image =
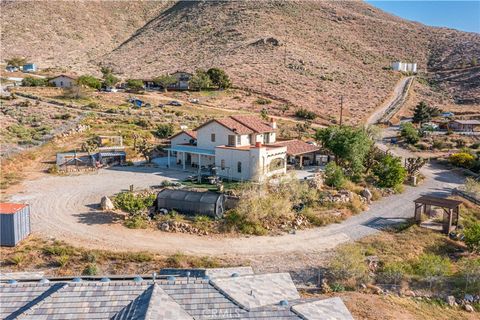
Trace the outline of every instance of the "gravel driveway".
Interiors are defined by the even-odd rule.
[[[117,223],[114,215],[100,212],[96,208],[101,196],[115,193],[127,188],[131,184],[141,188],[158,184],[164,180],[184,179],[187,174],[174,170],[128,168],[124,169],[102,170],[95,174],[63,177],[52,176],[26,182],[24,193],[16,195],[11,200],[30,202],[32,210],[32,224],[34,232],[46,236],[64,240],[75,245],[98,249],[121,250],[146,250],[167,254],[178,252],[197,255],[269,256],[279,256],[291,253],[300,254],[325,252],[341,243],[357,239],[375,233],[379,228],[413,215],[413,200],[421,194],[449,194],[452,188],[457,186],[464,180],[453,172],[430,165],[422,170],[427,179],[418,187],[407,187],[403,194],[390,196],[374,203],[368,211],[350,218],[341,223],[319,228],[299,231],[295,234],[287,234],[279,236],[244,237],[199,236],[183,234],[166,233],[154,230],[130,230]]]

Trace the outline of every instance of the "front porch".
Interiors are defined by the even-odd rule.
[[[169,168],[178,168],[184,171],[196,172],[199,174],[206,171],[210,171],[215,165],[215,150],[202,149],[195,146],[187,145],[178,145],[167,149],[167,161],[166,166]]]

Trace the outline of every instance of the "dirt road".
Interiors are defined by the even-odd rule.
[[[423,171],[427,178],[424,184],[416,188],[407,187],[405,193],[388,197],[373,204],[370,209],[341,223],[279,236],[245,237],[217,237],[167,233],[150,230],[131,230],[123,227],[114,215],[100,212],[96,208],[101,196],[115,193],[127,188],[131,184],[140,187],[155,185],[166,179],[182,179],[187,174],[177,171],[164,171],[160,169],[149,169],[101,170],[96,174],[66,177],[50,176],[33,181],[25,182],[25,192],[13,197],[12,201],[26,201],[31,204],[33,231],[41,235],[61,239],[73,244],[91,248],[115,250],[146,250],[167,254],[182,252],[195,255],[211,255],[215,256],[230,255],[250,257],[255,256],[276,256],[288,254],[316,253],[324,252],[344,242],[357,239],[374,233],[382,226],[397,222],[401,219],[413,216],[413,200],[420,194],[429,194],[448,193],[452,187],[456,187],[463,180],[451,172],[430,166]]]
[[[385,122],[391,119],[391,118],[399,109],[407,97],[409,88],[414,78],[413,76],[410,77],[402,78],[396,85],[392,94],[388,100],[380,107],[372,113],[368,119],[367,118],[366,124],[375,124],[381,122]]]

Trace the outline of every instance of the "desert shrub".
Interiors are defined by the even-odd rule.
[[[271,103],[272,101],[270,99],[262,98],[260,97],[255,100],[255,103],[261,105],[266,105]]]
[[[11,264],[19,267],[22,266],[26,259],[25,255],[21,254],[16,254],[9,258],[8,261]]]
[[[317,114],[304,108],[300,108],[295,112],[295,116],[299,118],[310,120],[314,120],[317,116]]]
[[[471,168],[474,164],[475,160],[474,156],[468,153],[464,152],[459,152],[461,153],[456,153],[451,155],[449,158],[449,162],[453,165],[458,167]]]
[[[68,120],[72,118],[72,115],[69,113],[65,113],[61,114],[57,114],[53,116],[55,117],[52,118],[59,120]]]
[[[48,255],[55,256],[66,256],[71,255],[74,253],[74,249],[72,247],[64,245],[61,243],[57,243],[57,242],[50,246],[46,246],[43,248],[43,252]]]
[[[220,266],[219,262],[215,258],[207,257],[196,257],[188,256],[182,253],[177,253],[167,258],[166,262],[169,267],[176,268],[216,268]]]
[[[337,188],[341,188],[345,185],[346,181],[342,168],[337,165],[333,162],[331,162],[326,165],[325,170],[325,183],[329,186]]]
[[[369,274],[368,266],[365,261],[365,256],[360,248],[355,245],[347,245],[340,248],[335,254],[328,264],[328,270],[334,280],[350,284],[356,284],[362,281],[368,280]]]
[[[59,267],[65,267],[68,263],[70,259],[70,256],[65,254],[66,255],[62,255],[57,258],[56,261]]]
[[[132,262],[137,262],[139,263],[152,261],[153,259],[153,255],[147,252],[137,252],[135,253],[130,253],[128,256],[128,260]]]
[[[136,92],[140,91],[144,89],[144,86],[143,81],[134,79],[128,79],[126,83],[128,89],[132,91]]]
[[[147,228],[148,224],[147,218],[145,216],[141,215],[134,215],[132,216],[127,218],[124,222],[124,224],[127,228],[132,229],[143,229]]]
[[[80,76],[76,81],[77,84],[80,85],[86,86],[97,90],[101,88],[102,84],[100,80],[90,75],[82,75],[84,76]]]
[[[402,165],[401,158],[397,157],[387,154],[373,167],[373,174],[377,180],[377,184],[379,187],[388,188],[396,187],[398,185],[402,184],[407,175],[407,171]]]
[[[116,195],[113,202],[116,208],[126,212],[134,215],[146,210],[153,205],[156,197],[155,194],[136,194],[132,192],[123,192]]]
[[[87,265],[82,272],[82,275],[91,276],[97,275],[99,272],[97,265],[93,263],[91,263]]]
[[[475,252],[480,252],[480,222],[476,222],[471,224],[465,228],[464,233],[464,239],[465,243],[469,249]]]
[[[97,260],[97,254],[96,254],[92,252],[85,252],[83,255],[83,260],[89,263],[95,263]]]
[[[53,165],[49,168],[48,168],[47,172],[50,174],[59,174],[60,170],[59,166],[55,164]]]
[[[173,134],[174,130],[174,128],[173,124],[169,123],[167,124],[158,124],[155,133],[155,135],[160,138],[165,138],[169,137]]]
[[[420,140],[420,136],[418,130],[410,123],[405,123],[401,125],[401,127],[400,136],[404,139],[406,143],[411,144],[415,144]]]
[[[390,262],[382,267],[380,271],[378,272],[377,277],[377,282],[390,283],[397,284],[403,280],[410,271],[409,265],[402,262]]]
[[[413,272],[421,277],[425,280],[429,282],[431,287],[434,280],[438,277],[443,277],[449,275],[451,271],[451,264],[449,259],[431,253],[427,253],[421,255],[413,266]]]
[[[480,258],[472,258],[474,259],[463,258],[458,265],[459,269],[457,274],[457,278],[459,278],[460,282],[458,285],[463,287],[465,292],[474,294],[480,292]]]
[[[35,77],[27,76],[22,81],[21,85],[24,86],[32,87],[43,86],[47,86],[48,84],[48,80],[44,78],[39,78]]]
[[[465,191],[466,191],[473,194],[477,196],[480,196],[480,181],[478,181],[470,177],[467,177],[465,181]]]
[[[101,107],[100,104],[99,104],[96,102],[91,102],[89,103],[85,106],[85,107],[89,109],[97,109]]]

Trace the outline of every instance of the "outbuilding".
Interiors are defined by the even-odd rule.
[[[181,190],[165,189],[158,193],[156,205],[157,205],[157,209],[161,209],[174,210],[180,213],[190,215],[205,215],[214,218],[219,218],[223,217],[224,209],[225,196],[222,194],[210,191],[204,192]]]
[[[76,82],[77,77],[75,76],[68,75],[64,74],[62,74],[48,80],[50,81],[48,82],[52,84],[56,87],[63,88],[69,88],[74,86]]]
[[[12,247],[17,245],[22,240],[28,236],[31,232],[30,217],[30,208],[28,204],[6,203],[0,203],[0,245]]]

